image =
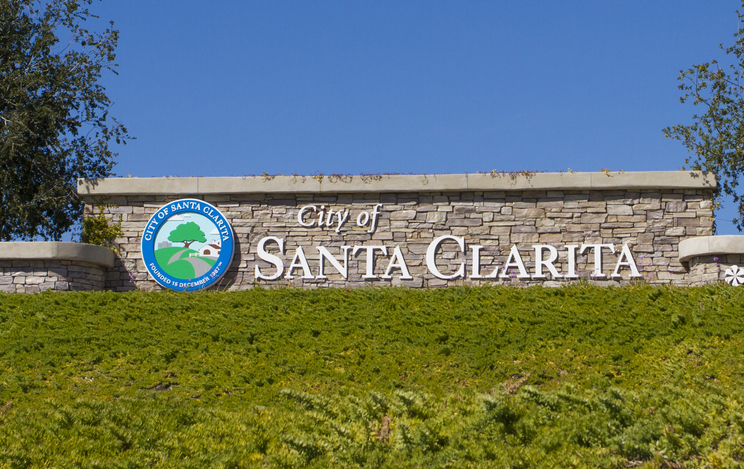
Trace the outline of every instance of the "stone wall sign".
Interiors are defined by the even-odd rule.
[[[118,241],[121,251],[107,278],[107,288],[116,290],[166,288],[190,290],[216,286],[227,289],[242,289],[262,285],[358,287],[368,285],[395,285],[413,287],[495,284],[554,286],[581,280],[604,285],[622,285],[636,280],[656,284],[692,285],[701,282],[686,260],[680,260],[680,241],[712,235],[714,176],[699,172],[673,172],[525,173],[429,175],[295,176],[220,178],[119,178],[80,182],[78,191],[86,202],[87,214],[94,215],[100,203],[106,204],[105,215],[121,223],[125,235]]]

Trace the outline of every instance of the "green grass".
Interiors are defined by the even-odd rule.
[[[169,263],[172,256],[185,248],[180,247],[169,247],[155,250],[154,253],[157,261],[161,268],[169,275],[176,278],[185,280],[188,279],[193,279],[196,277],[194,267],[184,259],[188,258],[190,255],[199,252],[192,249],[186,249],[179,257],[179,259],[171,263]],[[216,261],[213,259],[197,256],[195,256],[213,266]]]
[[[721,286],[686,289],[645,287],[607,288],[576,286],[558,289],[490,287],[411,291],[400,289],[321,290],[259,289],[241,292],[153,293],[56,293],[0,296],[0,467],[668,467],[738,467],[744,452],[744,290]]]
[[[170,246],[172,247],[161,248],[154,251],[154,254],[157,261],[161,266],[167,265],[172,256],[179,252],[184,250],[184,247],[176,246]],[[178,258],[183,258],[187,256],[192,253],[198,252],[192,249],[188,249]]]

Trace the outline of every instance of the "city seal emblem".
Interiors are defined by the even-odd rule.
[[[142,256],[149,274],[157,283],[166,288],[179,291],[192,291],[206,288],[218,282],[226,272],[232,260],[234,252],[234,235],[228,221],[217,208],[201,200],[191,199],[181,199],[166,204],[159,208],[149,220],[142,236]]]

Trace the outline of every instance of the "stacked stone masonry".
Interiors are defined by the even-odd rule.
[[[47,260],[0,260],[0,292],[36,293],[49,290],[58,291],[73,291],[104,290],[106,286],[106,269],[102,266],[91,263],[53,259]]]
[[[740,267],[744,266],[744,254],[711,254],[692,258],[689,262],[690,278],[695,280],[695,285],[713,284],[725,281],[725,271],[735,265]]]
[[[678,246],[681,239],[712,235],[713,211],[710,188],[670,189],[448,191],[323,193],[314,192],[151,195],[90,194],[85,196],[87,216],[95,214],[102,202],[106,216],[120,223],[125,236],[117,240],[120,253],[113,266],[106,274],[106,288],[118,291],[161,288],[148,276],[141,254],[141,236],[148,220],[166,202],[188,197],[204,200],[214,205],[229,219],[236,238],[236,255],[219,288],[230,290],[247,289],[255,285],[353,287],[368,285],[392,285],[418,288],[457,285],[505,284],[522,286],[539,284],[553,286],[568,282],[584,281],[606,285],[626,284],[632,281],[653,284],[692,285],[715,278],[710,272],[684,265],[678,259]],[[593,276],[593,253],[587,252],[577,257],[577,270],[581,278],[518,279],[514,268],[507,277],[472,279],[472,246],[480,245],[481,273],[484,277],[506,262],[512,244],[517,246],[530,274],[535,265],[532,244],[550,244],[558,249],[559,257],[555,264],[559,271],[567,271],[565,245],[612,244],[619,250],[624,244],[629,244],[642,277],[630,280],[629,269],[621,269],[622,279],[610,278],[618,258],[618,254],[604,253],[602,270],[604,277]],[[257,241],[268,236],[285,239],[284,264],[289,265],[298,246],[303,246],[313,273],[317,277],[319,256],[315,246],[323,246],[341,260],[343,246],[387,246],[388,256],[377,254],[376,279],[363,279],[367,258],[363,252],[349,258],[349,276],[345,279],[326,263],[326,279],[301,279],[302,269],[295,269],[291,278],[283,277],[273,281],[255,280],[256,266],[270,275],[272,266],[256,256]],[[302,227],[298,222],[298,211],[307,204],[335,211],[349,209],[351,220],[338,234],[334,228]],[[465,278],[442,280],[432,275],[425,263],[426,251],[432,240],[443,235],[463,237],[467,246],[463,254],[455,242],[444,242],[436,264],[441,272],[455,273],[463,261],[467,264]],[[413,280],[401,280],[399,270],[394,270],[391,279],[381,279],[395,247],[399,245]],[[370,212],[381,203],[379,221],[373,233],[353,223],[353,219],[362,211]],[[35,282],[42,276],[28,275]],[[279,255],[275,244],[273,254]]]

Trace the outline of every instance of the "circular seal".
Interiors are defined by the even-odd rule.
[[[198,199],[181,199],[163,205],[149,220],[142,235],[142,254],[148,273],[157,283],[166,288],[179,291],[192,291],[206,288],[220,280],[231,263],[234,252],[234,236],[229,222],[219,210],[210,204]]]

